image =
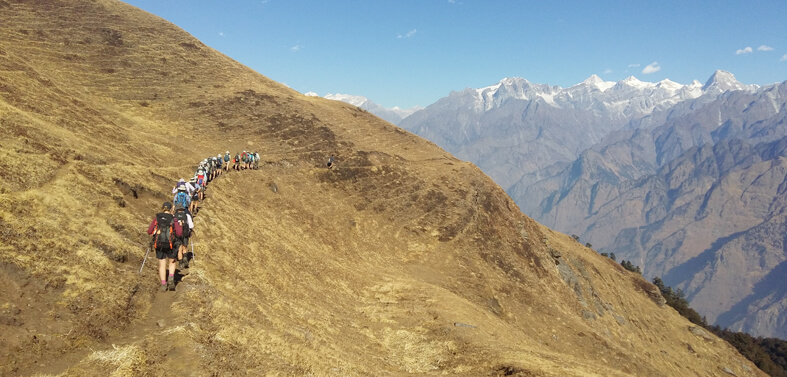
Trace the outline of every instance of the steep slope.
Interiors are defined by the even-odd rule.
[[[121,376],[130,375],[379,375],[424,374],[554,376],[704,376],[729,370],[740,376],[763,376],[725,342],[694,328],[662,302],[650,283],[524,216],[504,192],[474,166],[451,157],[436,146],[349,105],[300,95],[230,60],[165,21],[118,2],[108,0],[47,2],[2,0],[0,31],[0,175],[0,304],[0,372],[9,375]],[[196,218],[195,263],[174,294],[157,292],[154,263],[149,262],[138,276],[147,240],[142,232],[178,177],[192,174],[195,161],[225,150],[257,149],[265,160],[260,170],[229,173],[209,185],[207,202]],[[323,166],[327,155],[337,155],[338,166],[330,171]]]
[[[638,187],[625,194],[630,203],[647,194],[642,211],[649,219],[633,218],[632,225],[637,223],[648,224],[622,230],[611,245],[603,249],[647,267],[645,272],[647,276],[660,275],[669,284],[682,288],[694,306],[711,321],[739,330],[743,329],[757,336],[786,336],[780,298],[785,292],[775,276],[783,276],[780,266],[785,259],[783,239],[785,205],[783,196],[787,179],[786,150],[787,138],[776,142],[751,146],[736,140],[696,149],[676,160],[658,174],[642,181]],[[741,318],[741,311],[751,314],[754,310],[744,303],[761,300],[776,294],[776,301],[758,304],[757,309],[763,311],[748,318]],[[610,202],[609,207],[622,205],[621,199]],[[744,321],[749,325],[745,328],[740,325]],[[730,317],[738,317],[734,322]]]
[[[682,116],[673,117],[660,127],[623,131],[609,137],[607,142],[586,151],[567,168],[558,168],[553,176],[542,179],[524,179],[508,192],[522,204],[523,210],[551,226],[578,235],[600,249],[634,261],[645,268],[646,276],[667,275],[666,282],[690,292],[703,290],[716,291],[726,297],[701,300],[699,296],[689,295],[695,308],[712,320],[746,297],[761,274],[751,281],[747,262],[724,271],[750,283],[741,287],[736,279],[696,280],[691,288],[683,284],[698,272],[681,269],[669,272],[714,244],[726,242],[726,237],[767,220],[778,213],[779,208],[770,207],[782,181],[776,176],[772,181],[760,178],[756,183],[763,189],[746,191],[746,198],[733,198],[764,170],[770,169],[770,160],[780,156],[755,150],[748,143],[771,142],[785,136],[784,120],[787,115],[787,82],[753,92],[743,91],[731,92],[709,103],[688,102],[678,106],[694,110]],[[739,205],[735,211],[724,210],[727,201],[703,202],[711,189],[723,192]],[[678,242],[672,231],[696,227],[702,242]],[[784,330],[775,324],[754,327],[742,329],[763,336],[782,336]],[[752,172],[735,183],[719,188],[721,177],[732,170],[743,176],[750,167]],[[713,217],[713,223],[698,213],[701,208],[705,212],[725,213],[723,217]],[[631,230],[638,227],[647,228],[647,240],[640,240]],[[766,273],[777,266],[780,260],[770,260],[763,268]],[[757,170],[751,161],[764,159],[763,168]],[[770,240],[781,243],[779,233],[771,233]],[[692,200],[696,202],[692,210],[683,205]],[[735,139],[748,140],[743,145]],[[710,234],[703,229],[715,229]],[[658,227],[665,231],[651,231]],[[728,296],[723,292],[736,292]]]

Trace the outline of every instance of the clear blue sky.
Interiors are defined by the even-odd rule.
[[[731,71],[743,84],[770,84],[787,80],[787,0],[707,1],[680,0],[570,1],[537,0],[335,0],[128,0],[133,5],[173,22],[210,46],[266,76],[300,92],[358,94],[386,107],[427,106],[453,90],[490,86],[505,77],[522,77],[532,82],[569,87],[595,74],[608,81],[617,81],[632,75],[643,81],[655,82],[667,78],[685,85],[696,79],[704,83],[717,69]]]

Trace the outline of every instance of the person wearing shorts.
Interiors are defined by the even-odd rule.
[[[179,223],[182,229],[182,234],[180,237],[176,237],[172,248],[177,250],[177,260],[180,262],[178,267],[181,271],[181,275],[185,275],[184,270],[188,268],[187,248],[189,244],[189,238],[194,227],[193,221],[189,211],[184,207],[179,204],[175,204],[175,213],[173,214],[175,221]]]
[[[200,197],[201,186],[197,182],[196,176],[195,178],[192,178],[191,182],[193,189],[189,209],[191,213],[195,213],[199,203]]]
[[[156,256],[159,261],[159,275],[162,291],[175,290],[175,285],[174,276],[176,268],[177,249],[175,247],[174,238],[182,236],[182,229],[179,223],[175,221],[172,212],[172,203],[164,202],[160,213],[158,213],[149,226],[147,233],[153,237]],[[171,225],[171,233],[169,242],[157,242],[159,232],[170,232]],[[170,272],[167,278],[167,268]]]

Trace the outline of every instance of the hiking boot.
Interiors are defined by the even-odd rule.
[[[161,284],[161,290],[162,292],[166,292],[168,289],[168,284]]]
[[[168,280],[165,291],[167,290],[171,291],[175,291],[175,284],[174,280]]]

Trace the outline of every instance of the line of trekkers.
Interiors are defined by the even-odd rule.
[[[237,153],[232,159],[228,150],[223,156],[219,154],[215,157],[206,158],[200,162],[193,177],[187,182],[182,177],[172,189],[173,201],[163,203],[161,211],[155,217],[149,226],[147,232],[151,237],[149,250],[154,249],[159,263],[159,275],[162,291],[175,290],[175,273],[178,269],[181,275],[188,275],[189,261],[194,259],[192,236],[195,234],[193,216],[197,215],[200,207],[199,203],[204,200],[206,186],[225,171],[229,171],[231,162],[233,170],[258,169],[259,165],[259,154],[245,151]],[[191,243],[191,254],[187,251]]]

